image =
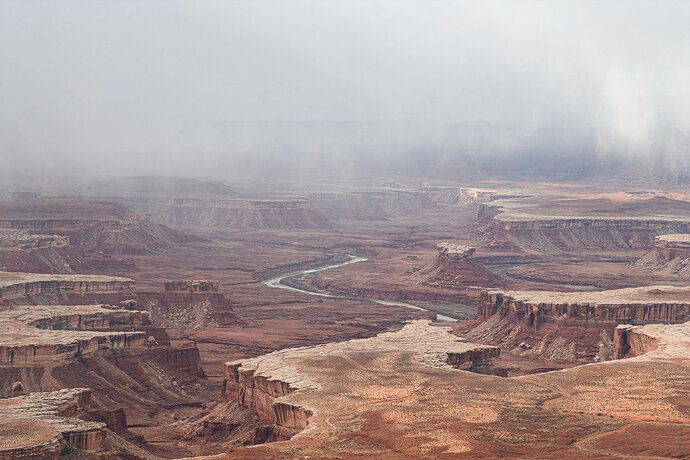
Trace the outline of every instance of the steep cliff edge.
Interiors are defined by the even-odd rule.
[[[613,334],[617,325],[623,323],[645,324],[650,323],[680,323],[690,319],[690,289],[682,287],[649,286],[596,292],[574,293],[535,291],[482,291],[477,312],[477,322],[468,332],[468,337],[474,340],[498,344],[519,353],[561,361],[590,362],[594,360],[605,360],[613,358]]]
[[[127,263],[121,256],[153,252],[171,247],[178,243],[196,238],[152,222],[144,215],[134,212],[117,203],[94,201],[38,198],[30,201],[16,201],[0,202],[0,266],[7,270],[37,272],[68,273],[87,270],[91,267],[120,266]]]
[[[226,363],[226,378],[223,395],[226,400],[234,402],[253,411],[258,419],[268,424],[276,439],[288,439],[310,426],[310,429],[327,429],[322,416],[312,423],[312,414],[328,412],[326,407],[319,403],[318,394],[333,383],[318,371],[319,367],[310,367],[312,361],[351,362],[361,355],[373,355],[381,358],[405,355],[426,366],[441,369],[483,370],[491,365],[493,359],[501,353],[498,347],[468,343],[449,333],[447,328],[432,327],[428,321],[420,320],[410,323],[397,332],[383,333],[371,338],[277,351],[260,357]]]
[[[8,272],[0,272],[0,302],[11,303],[27,303],[49,297],[58,297],[73,295],[108,294],[115,294],[130,295],[134,292],[135,282],[129,278],[95,275],[63,275]]]
[[[0,419],[4,420],[0,426],[0,459],[5,460],[15,459],[62,458],[62,454],[98,455],[102,449],[106,434],[106,423],[84,421],[76,417],[89,409],[91,398],[91,391],[85,388],[72,388],[53,392],[33,393],[29,395],[6,399],[0,399]]]

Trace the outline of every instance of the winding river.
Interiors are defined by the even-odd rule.
[[[349,260],[341,263],[328,265],[318,268],[288,273],[267,280],[262,283],[268,286],[274,288],[284,289],[324,298],[341,299],[364,301],[375,303],[382,305],[399,306],[424,311],[429,311],[413,304],[396,301],[392,301],[336,295],[297,288],[283,283],[285,279],[308,274],[312,274],[325,271],[368,260],[368,259],[352,255],[349,255]],[[443,315],[437,314],[436,321],[456,322],[456,319]]]

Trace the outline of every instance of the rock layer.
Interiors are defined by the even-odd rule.
[[[302,366],[311,359],[328,359],[338,360],[347,355],[362,353],[406,353],[428,366],[445,369],[481,370],[491,365],[492,360],[501,353],[498,347],[467,343],[448,333],[446,328],[433,327],[426,321],[414,321],[397,332],[384,333],[368,339],[359,339],[317,346],[282,350],[255,358],[226,363],[226,379],[223,396],[228,400],[232,400],[255,411],[259,419],[272,423],[278,439],[286,439],[307,427],[309,418],[315,409],[308,405],[294,404],[288,396],[296,392],[320,389],[324,383]]]
[[[67,450],[86,451],[96,451],[101,449],[106,435],[106,423],[88,422],[75,417],[89,408],[91,396],[90,390],[83,388],[75,388],[45,393],[35,393],[25,396],[0,400],[0,419],[4,420],[0,427],[0,459],[41,458],[61,459],[61,454]]]
[[[530,355],[561,361],[579,361],[606,360],[614,357],[614,330],[619,323],[643,324],[652,323],[681,323],[690,319],[690,289],[681,287],[659,286],[650,286],[597,292],[575,293],[536,291],[482,291],[477,313],[477,322],[469,332],[469,338],[495,343],[523,354]]]
[[[135,284],[133,280],[127,278],[95,275],[63,275],[41,274],[9,272],[0,272],[0,301],[12,301],[35,296],[53,296],[65,294],[75,294],[79,295],[94,294],[133,294]]]

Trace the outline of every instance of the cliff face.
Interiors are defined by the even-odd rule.
[[[296,199],[280,200],[213,199],[195,198],[144,198],[138,199],[113,197],[113,199],[120,201],[149,216],[153,222],[178,228],[199,227],[280,228],[311,228],[328,227],[331,223],[326,216],[312,207],[308,201]]]
[[[663,359],[674,359],[687,360],[690,356],[690,321],[681,324],[667,325],[654,324],[641,326],[626,324],[619,325],[614,332],[614,350],[616,359],[629,358],[639,358],[644,360]]]
[[[46,393],[36,393],[26,396],[0,400],[0,416],[4,423],[2,440],[0,442],[0,459],[37,458],[62,458],[62,454],[69,450],[89,451],[93,454],[102,448],[106,435],[106,423],[84,421],[75,417],[88,410],[91,398],[90,390],[83,388],[75,388]]]
[[[690,300],[670,298],[665,302],[663,295],[657,300],[640,299],[640,301],[611,298],[602,298],[606,303],[599,303],[599,293],[563,293],[543,300],[536,295],[534,300],[528,298],[516,298],[511,292],[493,291],[482,291],[477,314],[478,318],[486,319],[496,314],[513,317],[516,321],[524,321],[538,329],[541,321],[555,320],[634,322],[681,322],[690,318]],[[671,290],[669,292],[676,293],[675,288],[651,286],[644,288],[623,289],[604,292],[625,294],[639,292],[648,292],[659,288]]]
[[[472,258],[475,249],[467,246],[441,243],[438,246],[438,253],[432,262],[415,273],[415,277],[423,283],[436,286],[461,288],[465,289],[469,286],[494,287],[502,287],[505,283],[501,278],[490,271],[479,262]]]
[[[29,202],[0,202],[0,268],[16,271],[68,273],[85,270],[116,256],[151,252],[172,246],[178,242],[192,238],[164,226],[152,223],[146,216],[132,211],[117,203],[81,200],[37,199]]]
[[[672,220],[606,218],[546,218],[542,219],[532,218],[521,220],[517,218],[503,220],[494,218],[485,229],[487,235],[485,243],[491,246],[513,246],[523,250],[543,253],[564,252],[579,250],[612,250],[649,248],[653,246],[654,237],[660,234],[677,231],[690,231],[690,226],[687,221]]]
[[[636,265],[646,269],[668,274],[683,279],[690,279],[690,234],[672,234],[657,236],[654,241],[654,248],[637,261]]]
[[[491,366],[493,359],[500,355],[499,347],[465,343],[442,328],[433,327],[426,321],[415,321],[397,332],[384,333],[370,339],[359,339],[317,346],[282,350],[255,358],[226,363],[226,379],[224,387],[224,398],[252,410],[259,420],[269,423],[277,439],[287,439],[309,426],[309,419],[314,413],[313,404],[299,403],[299,395],[317,392],[330,383],[330,379],[324,381],[317,368],[311,369],[308,364],[311,360],[328,358],[335,362],[350,362],[361,353],[379,356],[393,355],[399,353],[414,357],[417,361],[433,368],[481,371]]]
[[[477,313],[477,323],[468,335],[472,339],[498,343],[519,353],[561,361],[588,361],[614,358],[615,328],[619,323],[680,323],[690,319],[690,291],[686,288],[652,286],[646,287],[587,293],[568,293],[529,291],[482,291]]]
[[[112,310],[97,306],[32,306],[30,307],[16,307],[10,310],[0,312],[0,364],[7,366],[25,366],[63,362],[107,350],[115,350],[127,348],[145,347],[147,335],[135,329],[149,323],[147,312]]]
[[[135,285],[134,281],[128,278],[88,275],[55,275],[6,272],[0,272],[0,300],[7,301],[12,301],[39,296],[56,296],[74,294],[78,295],[97,294],[129,294],[133,293]]]
[[[309,418],[313,413],[306,408],[282,402],[276,400],[297,390],[288,383],[262,376],[255,376],[252,370],[246,371],[240,370],[241,364],[226,363],[226,379],[223,391],[223,395],[226,400],[232,400],[253,411],[260,420],[272,424],[273,437],[277,440],[285,440],[290,438],[307,427]]]

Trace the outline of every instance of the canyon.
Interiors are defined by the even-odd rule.
[[[340,456],[490,458],[503,457],[683,456],[687,419],[683,393],[687,388],[687,325],[690,320],[690,294],[682,270],[674,270],[685,258],[689,199],[680,191],[621,192],[619,188],[501,183],[472,187],[397,181],[308,187],[284,184],[274,190],[208,182],[145,178],[124,180],[134,188],[95,183],[60,193],[9,194],[0,211],[5,227],[0,234],[0,346],[0,403],[27,408],[12,426],[45,426],[35,440],[21,441],[20,428],[11,428],[7,456],[99,455],[114,458],[267,458]],[[650,440],[652,430],[661,430],[669,441],[663,446]]]

